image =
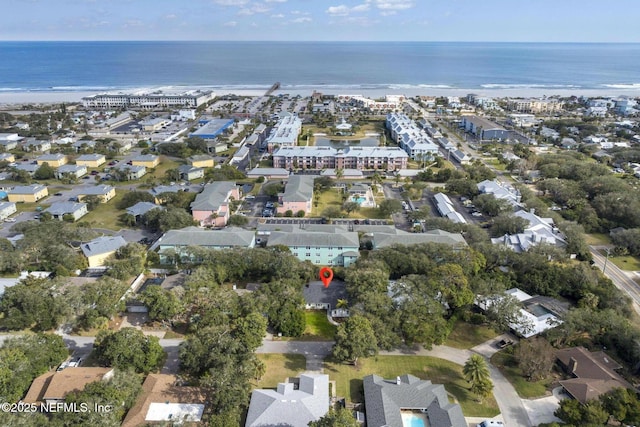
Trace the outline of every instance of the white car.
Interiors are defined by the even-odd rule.
[[[12,223],[16,222],[16,219],[15,218],[7,218],[3,221],[8,223]]]

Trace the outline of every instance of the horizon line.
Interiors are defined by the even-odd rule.
[[[181,42],[208,43],[214,42],[229,43],[485,43],[508,44],[640,44],[640,41],[520,41],[476,40],[227,40],[217,39],[213,40],[201,39],[94,39],[55,39],[51,40],[39,39],[23,39],[19,40],[5,39],[0,39],[0,43],[7,43],[11,42],[22,43],[40,42],[44,43],[67,42],[78,42],[82,43],[91,42]]]

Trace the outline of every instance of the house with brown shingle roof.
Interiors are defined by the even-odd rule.
[[[135,404],[128,412],[121,427],[133,427],[151,424],[157,422],[165,424],[167,421],[180,422],[184,425],[201,422],[206,400],[206,396],[203,388],[198,387],[176,386],[176,379],[175,375],[157,374],[149,374],[142,386],[143,390]]]
[[[560,382],[564,389],[574,398],[584,404],[616,388],[626,388],[634,390],[633,386],[620,376],[616,371],[623,367],[602,351],[590,352],[583,347],[574,347],[556,351],[556,355],[558,362],[567,374],[574,377]]]
[[[62,401],[70,393],[83,390],[86,385],[93,382],[103,380],[107,380],[113,377],[113,368],[85,367],[70,367],[59,371],[46,373],[36,378],[33,382],[23,401],[26,403],[35,403],[39,402],[54,403]]]

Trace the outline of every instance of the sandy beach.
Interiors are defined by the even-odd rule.
[[[564,97],[575,96],[598,97],[618,97],[622,96],[635,97],[640,97],[640,87],[632,89],[614,89],[610,88],[596,89],[577,89],[523,88],[503,88],[475,90],[471,89],[447,88],[417,88],[396,90],[392,89],[366,89],[348,92],[352,95],[358,94],[372,98],[378,98],[388,95],[404,95],[410,97],[421,95],[428,96],[456,96],[463,97],[471,93],[495,98],[518,97],[528,97],[559,96]],[[97,94],[97,92],[63,91],[9,92],[0,93],[0,108],[5,108],[17,105],[34,104],[40,104],[73,103],[80,102],[83,97]],[[213,90],[217,96],[232,94],[243,96],[260,96],[264,94],[267,88],[263,90],[254,88],[248,89],[236,89],[229,90]],[[307,89],[289,90],[285,88],[275,92],[274,95],[285,94],[307,96],[312,95],[313,89]],[[321,93],[329,95],[348,94],[343,90],[336,90],[324,88],[317,88]]]

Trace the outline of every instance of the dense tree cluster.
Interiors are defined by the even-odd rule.
[[[599,399],[590,401],[583,405],[579,401],[572,399],[565,399],[560,402],[560,406],[554,414],[565,422],[564,426],[574,427],[590,425],[605,425],[609,420],[614,420],[625,425],[637,425],[640,421],[640,401],[634,391],[618,388],[602,395]],[[560,426],[554,423],[549,426]]]
[[[123,370],[131,369],[139,373],[148,373],[160,367],[164,356],[164,352],[157,337],[153,336],[145,336],[142,331],[131,327],[123,328],[116,332],[110,331],[100,331],[96,337],[94,344],[94,348],[97,358],[104,364]]]
[[[55,367],[68,357],[69,353],[60,335],[38,333],[33,335],[26,335],[5,340],[0,348],[0,401],[5,402],[18,402],[24,395],[32,383],[33,379]]]
[[[607,231],[612,228],[619,227],[631,228],[640,226],[640,217],[636,214],[640,208],[640,192],[630,184],[620,177],[613,175],[607,166],[594,163],[580,153],[566,153],[541,156],[537,159],[537,165],[544,179],[537,183],[537,188],[548,198],[562,208],[561,213],[564,218],[580,223],[588,232],[597,231]]]

